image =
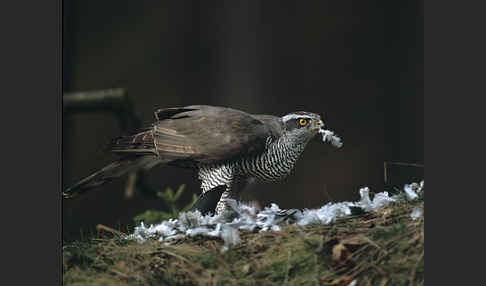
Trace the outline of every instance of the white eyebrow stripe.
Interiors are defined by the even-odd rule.
[[[289,120],[301,118],[312,119],[312,117],[305,115],[289,114],[290,115],[286,115],[282,117],[282,119],[285,123],[286,122]]]

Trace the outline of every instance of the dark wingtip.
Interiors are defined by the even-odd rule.
[[[154,112],[156,120],[159,121],[171,118],[180,113],[197,110],[196,108],[192,108],[191,106],[187,107],[176,107],[170,108],[158,109]]]

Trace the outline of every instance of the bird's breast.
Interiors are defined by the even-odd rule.
[[[293,148],[289,147],[284,144],[275,144],[266,149],[263,153],[247,158],[242,158],[237,164],[239,173],[245,176],[250,177],[263,182],[273,182],[282,180],[290,174],[302,151],[300,148]]]

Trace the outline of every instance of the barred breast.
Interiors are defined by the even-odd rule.
[[[221,164],[201,164],[199,167],[199,178],[202,182],[201,186],[203,193],[214,188],[218,186],[225,185],[229,186],[233,180],[236,173],[235,170],[235,163],[229,162]]]
[[[204,192],[221,185],[226,185],[230,188],[236,177],[247,180],[253,178],[261,182],[275,182],[283,179],[290,174],[296,162],[305,148],[305,145],[292,145],[286,138],[282,138],[275,142],[269,144],[263,153],[248,157],[238,158],[237,160],[216,164],[201,164],[199,167],[199,177],[202,182],[201,187]]]
[[[290,174],[295,164],[305,147],[306,146],[293,146],[284,140],[281,140],[269,145],[265,152],[256,156],[248,158],[244,158],[237,162],[237,170],[248,177],[251,177],[263,182],[271,182],[280,181]]]

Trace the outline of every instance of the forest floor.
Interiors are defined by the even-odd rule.
[[[424,216],[411,217],[412,211],[417,208],[424,211],[424,201],[421,199],[410,202],[405,201],[391,204],[379,210],[343,217],[330,224],[314,224],[303,227],[296,224],[284,225],[280,231],[252,232],[240,231],[241,243],[223,252],[223,240],[217,237],[199,236],[181,238],[175,244],[167,245],[154,239],[141,244],[135,241],[123,239],[123,234],[115,232],[102,232],[98,237],[83,241],[76,241],[63,246],[63,285],[70,285],[424,285]]]

